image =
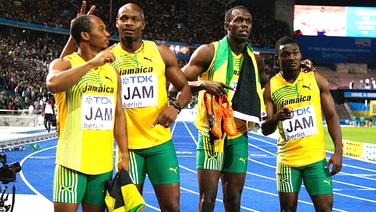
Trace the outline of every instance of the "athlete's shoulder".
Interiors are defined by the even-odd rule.
[[[121,54],[124,52],[123,48],[121,46],[120,42],[116,44],[115,47],[112,48],[112,52],[116,55]]]
[[[204,44],[195,50],[192,56],[192,60],[197,62],[200,64],[207,65],[211,63],[215,56],[215,43],[211,43],[209,44]]]

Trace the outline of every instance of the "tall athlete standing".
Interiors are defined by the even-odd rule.
[[[71,25],[71,35],[78,46],[78,51],[59,59],[54,60],[49,67],[49,73],[47,77],[47,87],[54,92],[58,113],[58,129],[59,133],[56,157],[56,161],[53,198],[55,211],[60,212],[76,211],[80,202],[84,211],[104,211],[104,182],[112,177],[114,137],[116,141],[122,156],[119,161],[118,168],[128,170],[128,155],[126,129],[126,122],[121,103],[120,95],[121,91],[120,77],[109,63],[114,61],[115,57],[108,46],[109,35],[103,22],[100,18],[92,15],[85,15],[74,19]]]

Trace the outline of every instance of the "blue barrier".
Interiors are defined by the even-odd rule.
[[[313,60],[315,64],[326,64],[349,63],[365,63],[371,65],[376,65],[376,38],[362,38],[346,37],[312,36],[299,36],[295,38],[301,49],[304,58],[309,58]]]

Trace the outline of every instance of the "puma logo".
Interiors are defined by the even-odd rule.
[[[179,174],[177,172],[178,166],[174,168],[169,168],[169,171],[176,172],[174,173]]]
[[[241,157],[238,159],[243,162],[245,165],[246,163],[246,159]]]
[[[329,180],[324,180],[322,181],[330,186],[331,185],[331,181]]]
[[[310,90],[311,92],[311,90],[310,86],[303,85],[302,87]]]
[[[152,62],[152,59],[150,58],[144,57],[144,59],[149,61]]]

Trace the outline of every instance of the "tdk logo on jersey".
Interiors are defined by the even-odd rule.
[[[149,76],[134,76],[124,77],[122,83],[123,81],[123,85],[124,84],[133,83],[131,84],[140,83],[148,83],[153,82],[152,75],[147,75]]]
[[[300,116],[308,114],[311,114],[311,110],[310,112],[311,107],[306,107],[304,108],[300,108],[293,111],[292,114],[294,116]]]
[[[89,97],[88,96],[87,101],[90,105],[91,103],[98,104],[103,104],[101,105],[108,104],[112,104],[112,102],[110,98],[108,97],[102,96],[104,97],[96,96],[92,96],[94,97]]]

